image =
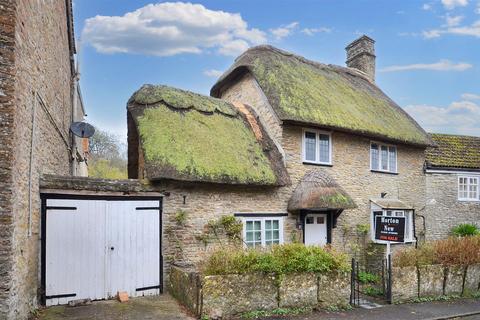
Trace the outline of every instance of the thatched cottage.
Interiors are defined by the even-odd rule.
[[[163,218],[164,232],[163,253],[167,264],[173,260],[196,263],[208,248],[202,236],[209,222],[223,216],[234,216],[243,223],[242,237],[246,246],[255,247],[294,241],[318,245],[328,244],[351,251],[372,240],[374,216],[406,216],[406,243],[416,241],[414,211],[425,207],[426,202],[424,165],[426,148],[435,145],[429,135],[375,84],[375,64],[374,41],[363,35],[347,47],[347,67],[321,64],[270,46],[253,47],[242,54],[211,89],[211,97],[163,86],[144,85],[128,101],[128,136],[129,178],[149,179],[167,193],[163,201]]]
[[[425,239],[432,240],[443,238],[449,235],[452,228],[462,223],[478,224],[480,217],[480,137],[439,134],[430,135],[438,147],[427,149],[425,170],[426,176],[426,189],[427,201],[425,210],[419,213],[419,223],[423,222],[426,226],[425,231]]]

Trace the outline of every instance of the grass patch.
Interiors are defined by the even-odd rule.
[[[287,316],[298,315],[312,312],[313,308],[311,307],[301,307],[299,308],[279,308],[272,310],[268,311],[264,310],[259,310],[247,312],[242,314],[241,317],[243,319],[259,319],[272,316]]]

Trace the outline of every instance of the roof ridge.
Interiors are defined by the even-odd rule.
[[[429,135],[444,136],[460,137],[473,138],[480,139],[480,136],[466,135],[459,134],[447,133],[434,133],[428,132]]]
[[[337,69],[348,73],[355,76],[358,76],[366,80],[371,84],[377,87],[375,83],[370,80],[365,72],[357,69],[333,64],[329,64],[309,59],[297,54],[275,47],[271,45],[258,45],[248,49],[234,60],[235,63],[240,60],[244,56],[254,51],[263,50],[267,51],[271,51],[285,56],[294,58],[298,60],[303,63],[311,65],[315,67],[328,69],[327,68]]]

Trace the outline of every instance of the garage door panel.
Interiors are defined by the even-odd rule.
[[[104,252],[105,203],[101,201],[67,200],[47,200],[46,271],[46,296],[58,296],[75,294],[75,296],[47,299],[47,305],[64,304],[71,300],[84,298],[99,299],[104,298],[105,283]]]

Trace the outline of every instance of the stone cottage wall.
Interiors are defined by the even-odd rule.
[[[425,202],[424,177],[422,166],[424,158],[422,149],[398,145],[398,175],[369,172],[369,153],[370,139],[348,134],[334,132],[332,137],[333,145],[333,167],[327,167],[301,164],[301,141],[302,129],[294,126],[284,127],[282,144],[286,153],[287,169],[293,184],[283,187],[263,187],[220,185],[197,183],[190,184],[175,182],[163,183],[160,188],[170,194],[164,198],[164,240],[163,247],[167,274],[170,265],[173,261],[189,264],[198,264],[214,246],[204,244],[197,236],[201,235],[207,223],[224,215],[232,215],[236,213],[287,213],[287,205],[291,195],[298,182],[308,170],[319,168],[331,174],[353,198],[359,208],[344,211],[338,220],[338,226],[332,231],[332,246],[351,253],[362,252],[356,256],[363,259],[363,250],[357,249],[370,241],[370,234],[365,237],[357,235],[356,229],[358,224],[370,224],[370,199],[379,197],[381,192],[387,192],[390,197],[398,197],[418,209],[423,207]],[[284,219],[284,241],[288,243],[295,239],[302,242],[301,231],[296,228],[297,215],[289,213]],[[187,212],[187,217],[185,226],[178,226],[175,216],[179,211]],[[378,246],[378,250],[383,251],[384,246]],[[381,252],[378,257],[382,258]]]
[[[9,235],[2,243],[2,259],[9,260],[0,274],[0,318],[24,319],[37,303],[37,293],[38,283],[40,230],[39,219],[40,213],[38,177],[44,173],[70,174],[70,160],[68,148],[71,139],[68,129],[72,119],[70,53],[67,26],[67,14],[66,1],[1,1],[0,10],[10,10],[6,14],[2,11],[1,20],[10,24],[9,30],[14,31],[15,43],[10,43],[14,48],[12,58],[15,63],[11,68],[6,81],[1,80],[2,86],[7,83],[13,84],[14,93],[10,91],[13,97],[14,114],[9,114],[2,103],[1,118],[10,115],[13,123],[9,123],[7,135],[12,143],[8,151],[0,153],[0,169],[12,172],[11,177],[5,180],[1,179],[3,184],[8,181],[8,186],[0,186],[1,192],[7,191],[6,207],[2,206],[1,224],[2,236]],[[29,181],[32,181],[31,193],[32,199],[31,235],[29,235]],[[36,120],[32,144],[32,121],[34,112]],[[30,177],[30,159],[32,159],[32,176]],[[10,145],[2,142],[1,148]],[[4,62],[2,53],[2,68]],[[2,133],[4,128],[2,118]]]
[[[8,306],[7,301],[10,295],[10,291],[12,258],[12,227],[13,223],[12,202],[12,173],[13,153],[12,146],[14,142],[12,134],[15,108],[14,93],[15,55],[14,47],[15,41],[16,1],[2,1],[0,3],[0,115],[0,319],[4,318],[8,311]]]
[[[475,202],[463,201],[458,201],[458,174],[448,174],[426,173],[426,190],[427,204],[424,212],[426,227],[426,240],[437,240],[447,237],[450,233],[452,228],[462,223],[468,223],[477,224],[480,219],[480,201]]]

